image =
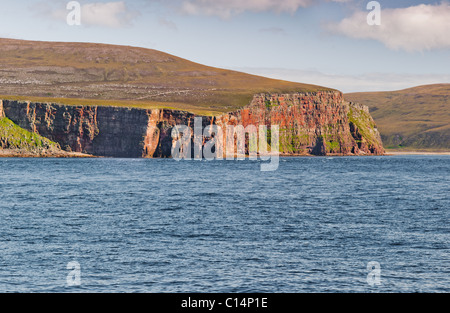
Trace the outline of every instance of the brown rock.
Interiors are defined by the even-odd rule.
[[[94,106],[68,106],[44,103],[36,103],[2,100],[0,104],[0,115],[4,114],[20,127],[39,134],[57,143],[67,151],[91,154],[97,156],[133,158],[170,157],[173,144],[172,129],[177,125],[187,125],[193,129],[195,115],[187,112],[163,109],[146,109]],[[342,93],[330,91],[326,92],[287,94],[261,94],[255,95],[250,105],[240,110],[217,117],[203,117],[203,127],[214,123],[224,128],[228,125],[261,126],[280,125],[280,149],[283,154],[292,155],[327,155],[331,154],[346,155],[358,154],[377,155],[384,154],[381,138],[367,108],[360,105],[344,102]],[[226,141],[226,131],[223,137]]]

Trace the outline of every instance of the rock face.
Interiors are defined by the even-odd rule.
[[[86,153],[98,156],[131,158],[170,157],[173,144],[172,129],[177,125],[186,125],[193,128],[195,114],[175,110],[157,109],[145,109],[93,106],[67,106],[55,104],[23,102],[4,100],[0,104],[0,116],[3,114],[19,126],[56,142],[66,151]],[[203,126],[214,124],[223,127],[227,125],[253,125],[257,127],[261,125],[280,125],[280,152],[284,154],[303,154],[324,155],[333,154],[348,155],[355,154],[382,155],[384,151],[379,134],[367,108],[363,106],[344,102],[342,94],[338,92],[319,92],[315,93],[279,95],[261,94],[255,95],[250,105],[239,111],[216,117],[203,117]]]
[[[252,125],[279,125],[280,131],[280,152],[284,154],[300,154],[325,155],[334,154],[345,155],[356,154],[381,155],[385,153],[380,136],[366,106],[344,102],[342,94],[338,92],[316,92],[318,93],[277,95],[264,94],[255,95],[251,105],[237,112],[231,113],[217,118],[215,123],[221,126],[230,124],[247,126]]]
[[[3,100],[0,100],[0,118],[6,117],[5,116],[3,106]]]
[[[348,117],[349,117],[351,135],[358,145],[351,151],[356,154],[363,154],[368,153],[378,155],[385,153],[382,143],[381,136],[367,106],[351,102],[346,104],[349,111]]]
[[[28,131],[18,126],[9,119],[0,114],[0,157],[56,157],[60,158],[75,157],[91,157],[81,154],[71,153],[61,150],[58,144],[33,132]],[[0,108],[3,108],[0,101]]]
[[[156,154],[160,156],[170,155],[171,141],[168,146],[166,138],[171,135],[169,129],[178,124],[183,124],[189,121],[190,115],[183,112],[160,110],[146,110],[112,107],[82,106],[77,107],[52,104],[9,101],[3,101],[3,107],[6,115],[19,126],[27,130],[37,133],[58,143],[66,151],[80,152],[100,156],[124,158],[135,157],[152,157]]]

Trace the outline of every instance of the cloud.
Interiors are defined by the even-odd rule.
[[[328,74],[315,70],[286,69],[278,68],[233,68],[236,70],[272,78],[304,83],[319,85],[337,89],[346,93],[355,92],[382,91],[391,91],[404,89],[421,85],[445,83],[450,83],[450,74],[446,75],[437,74],[383,73],[367,73],[359,75]]]
[[[301,7],[305,7],[311,4],[312,0],[244,0],[246,1],[238,0],[190,0],[184,2],[182,8],[185,13],[193,15],[216,15],[227,19],[233,15],[240,14],[246,11],[258,12],[269,11],[274,11],[278,13],[285,12],[294,12]]]
[[[224,19],[247,12],[262,13],[260,12],[287,13],[293,14],[300,9],[322,2],[348,3],[355,0],[141,0],[137,5],[138,7],[144,3],[162,5],[182,14],[202,16],[218,16]],[[133,21],[140,13],[135,10],[130,10],[127,4],[135,1],[127,0],[103,2],[97,2],[85,3],[81,5],[81,16],[82,24],[86,26],[99,26],[117,28],[131,25]],[[51,17],[60,21],[65,20],[69,12],[65,7],[69,0],[38,0],[34,4],[30,5],[30,9],[34,12],[36,16]],[[177,26],[171,21],[164,18],[159,20],[159,24],[170,29],[176,30]]]
[[[121,27],[129,25],[137,13],[129,11],[124,1],[119,2],[97,3],[89,3],[81,6],[81,13],[82,23],[89,25],[93,25],[111,27]]]
[[[318,2],[317,0],[239,0],[184,0],[181,5],[181,8],[184,13],[191,15],[197,15],[218,16],[224,18],[226,18],[246,12],[266,12],[268,11],[278,13],[295,13],[300,8],[306,7]],[[326,0],[329,2],[348,2],[353,0]]]
[[[406,8],[386,9],[381,12],[381,26],[369,26],[367,22],[368,11],[360,11],[355,13],[351,16],[337,23],[327,25],[327,29],[332,33],[341,34],[352,38],[361,39],[370,39],[380,41],[389,48],[393,50],[404,50],[408,52],[450,48],[450,3],[445,2],[435,5],[427,5],[423,4]]]
[[[124,1],[118,1],[116,2],[104,2],[88,3],[81,5],[81,24],[87,26],[99,26],[113,28],[119,28],[131,25],[134,18],[140,15],[136,12],[129,9]],[[59,8],[55,10],[51,10],[51,16],[56,19],[65,21],[69,10]]]

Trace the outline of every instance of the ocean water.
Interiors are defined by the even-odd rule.
[[[395,156],[390,157],[282,158],[278,172],[260,172],[260,163],[249,161],[193,161],[118,159],[0,159],[0,292],[317,292],[450,292],[450,156]],[[73,261],[80,263],[81,286],[67,285],[67,264]],[[378,285],[370,284],[368,262],[379,262]]]

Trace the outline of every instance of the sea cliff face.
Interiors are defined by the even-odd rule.
[[[317,92],[302,94],[265,94],[255,95],[250,105],[242,110],[216,118],[215,123],[221,126],[229,124],[248,126],[249,125],[279,125],[280,131],[280,152],[284,154],[299,154],[326,155],[333,154],[346,155],[355,154],[380,155],[385,154],[380,135],[372,118],[368,112],[368,108],[361,105],[345,102],[341,92]],[[364,128],[364,134],[360,133]]]
[[[63,150],[90,154],[98,156],[131,158],[136,157],[170,156],[171,143],[166,142],[171,134],[170,130],[176,125],[188,123],[192,115],[185,112],[166,110],[146,110],[126,108],[89,106],[67,106],[55,104],[8,101],[4,100],[2,105],[6,116],[19,126],[29,131],[34,132],[60,144]]]
[[[163,109],[146,109],[94,106],[68,106],[56,104],[3,100],[0,104],[0,116],[4,115],[19,126],[59,144],[63,150],[102,156],[131,158],[170,157],[173,144],[172,129],[177,125],[186,125],[193,128],[195,115],[187,112]],[[348,155],[356,154],[379,155],[384,154],[381,138],[367,108],[363,106],[344,102],[341,92],[316,92],[318,93],[278,94],[261,94],[255,95],[250,105],[238,111],[214,117],[203,117],[203,126],[214,124],[223,127],[227,125],[253,125],[257,127],[261,125],[280,125],[280,149],[283,154],[300,154],[327,155],[331,154]]]

